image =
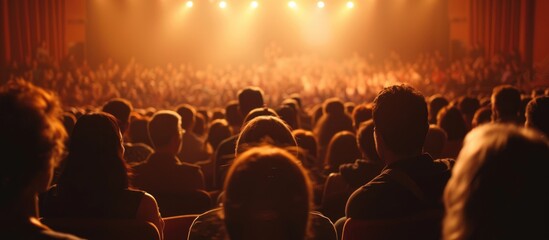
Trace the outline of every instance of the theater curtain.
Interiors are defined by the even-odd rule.
[[[524,0],[471,0],[471,15],[471,43],[481,48],[485,56],[490,56],[496,53],[515,51],[519,49],[521,32],[521,2]]]
[[[36,58],[38,47],[45,43],[41,49],[43,53],[47,53],[52,60],[59,60],[64,55],[65,49],[65,0],[0,0],[0,20],[3,33],[0,40],[2,45],[2,63],[9,63],[14,60],[22,62],[28,58],[32,59]]]

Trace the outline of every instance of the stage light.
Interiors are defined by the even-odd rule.
[[[317,3],[317,7],[320,8],[324,8],[325,7],[325,3],[322,1],[318,1]]]
[[[290,1],[288,4],[289,7],[293,9],[297,8],[297,3],[294,1]]]
[[[346,5],[348,9],[349,8],[354,8],[354,3],[352,1],[348,1]]]
[[[252,1],[250,5],[251,8],[257,8],[259,5],[260,4],[256,1]]]
[[[224,9],[225,8],[227,7],[227,2],[223,1],[219,2],[219,7]]]
[[[187,1],[186,3],[186,7],[189,8],[193,7],[193,1]]]

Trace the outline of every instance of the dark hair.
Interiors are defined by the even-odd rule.
[[[440,94],[435,94],[428,98],[428,113],[429,123],[434,124],[436,125],[438,112],[445,106],[449,104],[449,102],[445,97]]]
[[[462,114],[458,108],[451,106],[446,106],[439,111],[437,118],[437,125],[441,127],[447,134],[447,139],[448,141],[463,139],[468,132],[468,128],[465,120]]]
[[[356,137],[354,133],[349,131],[340,131],[334,135],[328,145],[324,162],[324,167],[325,171],[330,172],[339,172],[339,166],[346,163],[352,163],[357,159],[361,158],[361,153],[356,143]]]
[[[316,158],[318,154],[316,137],[311,131],[302,129],[296,129],[292,131],[292,133],[296,140],[298,146],[303,149],[307,151],[307,153],[315,158]]]
[[[224,140],[228,138],[232,135],[230,128],[230,127],[225,119],[216,119],[211,122],[207,136],[206,141],[208,143],[211,145],[212,149],[217,149],[218,145]]]
[[[396,85],[384,88],[374,100],[373,115],[373,119],[376,133],[382,138],[387,147],[396,153],[403,154],[413,154],[418,151],[421,151],[429,125],[428,120],[427,104],[422,94],[413,88],[404,84],[402,85]]]
[[[491,100],[492,104],[492,121],[513,122],[517,123],[520,115],[521,103],[521,95],[519,90],[515,87],[511,85],[499,85],[493,89]]]
[[[286,122],[290,127],[292,129],[298,129],[300,128],[299,123],[299,119],[298,114],[295,108],[293,108],[287,105],[283,105],[276,109],[276,111],[280,118]]]
[[[284,121],[277,117],[273,116],[258,116],[247,123],[241,131],[236,143],[236,148],[235,152],[237,155],[245,151],[250,148],[258,145],[267,144],[285,148],[297,148],[297,143],[288,125]]]
[[[157,148],[165,146],[169,144],[173,137],[179,134],[181,129],[181,118],[176,112],[169,110],[160,110],[154,114],[148,124],[148,129],[149,135],[153,148],[157,149]]]
[[[259,87],[247,87],[242,89],[237,93],[238,97],[238,101],[240,112],[241,112],[243,116],[245,116],[253,109],[257,108],[264,107],[263,92]]]
[[[77,193],[86,194],[95,193],[103,191],[106,192],[120,190],[129,187],[129,170],[123,157],[122,136],[115,117],[107,113],[98,112],[85,114],[78,119],[75,125],[71,139],[67,158],[58,183],[60,191],[67,193]]]
[[[181,118],[181,126],[184,130],[188,131],[192,131],[192,129],[194,126],[196,119],[196,109],[192,106],[188,104],[180,104],[176,109],[177,115],[178,113]]]
[[[362,123],[372,118],[372,107],[366,104],[358,104],[353,110],[351,114],[353,121],[353,125],[355,129],[358,129]]]
[[[376,150],[375,144],[374,133],[374,124],[372,119],[366,121],[361,123],[357,131],[356,138],[356,142],[359,149],[362,154],[365,158],[374,162],[381,162]]]
[[[228,103],[225,108],[225,117],[230,126],[238,126],[242,125],[244,119],[244,115],[239,111],[239,105],[237,101],[233,100]]]
[[[199,136],[203,136],[205,134],[207,126],[206,128],[206,126],[207,122],[203,114],[196,112],[198,113],[195,117],[195,123],[192,129],[192,132]]]
[[[2,155],[2,166],[0,170],[0,206],[4,207],[8,206],[14,201],[18,201],[22,192],[38,174],[56,166],[64,151],[64,144],[67,134],[61,121],[62,111],[58,98],[52,93],[25,81],[11,81],[0,87],[0,151]]]
[[[490,106],[486,106],[479,108],[475,113],[474,118],[473,116],[472,126],[473,128],[485,123],[490,123],[491,121],[492,111]]]
[[[549,96],[540,96],[531,100],[528,104],[526,108],[526,125],[529,127],[533,127],[541,131],[549,138]]]
[[[304,168],[299,163],[295,156],[282,149],[270,146],[264,146],[251,149],[238,156],[230,168],[225,182],[223,207],[227,232],[231,239],[261,239],[267,234],[271,235],[280,234],[280,239],[297,240],[303,240],[309,233],[310,224],[309,213],[312,209],[312,186]]]
[[[118,120],[118,124],[120,127],[123,134],[127,129],[129,127],[130,115],[133,109],[133,107],[130,101],[126,99],[122,98],[113,98],[105,103],[102,108],[102,111],[111,114]]]
[[[148,130],[147,126],[149,121],[147,117],[138,117],[133,119],[130,123],[130,125],[128,133],[129,138],[132,143],[142,143],[146,144],[150,147],[152,145],[150,140],[149,137]]]
[[[243,123],[245,125],[250,121],[255,118],[261,116],[268,116],[279,117],[278,113],[273,109],[267,107],[263,107],[261,108],[256,108],[252,110],[248,113],[244,119]]]

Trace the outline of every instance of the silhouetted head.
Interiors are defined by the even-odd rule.
[[[223,206],[226,228],[231,239],[276,239],[303,240],[309,233],[309,212],[312,206],[312,186],[304,168],[300,164],[296,157],[283,149],[270,146],[262,146],[248,150],[237,157],[228,172],[224,188],[224,195]]]
[[[492,108],[492,121],[497,122],[505,122],[518,123],[520,122],[521,96],[520,91],[516,87],[509,85],[501,85],[494,88],[492,94],[491,98]]]
[[[264,107],[263,90],[257,87],[247,87],[245,88],[240,90],[237,95],[238,95],[238,102],[240,111],[244,117],[245,116],[253,109],[256,108]]]
[[[131,102],[126,99],[120,98],[115,98],[106,102],[102,107],[102,111],[110,114],[114,116],[118,120],[118,124],[123,134],[125,133],[129,126],[130,119],[130,115],[133,109]]]
[[[429,128],[427,105],[422,94],[410,86],[404,85],[394,85],[383,89],[374,100],[373,117],[376,138],[381,138],[386,148],[399,155],[413,155],[421,153],[426,134]],[[376,139],[376,147],[378,148],[378,154],[380,154],[379,144]]]
[[[265,144],[268,144],[284,148],[297,148],[297,143],[288,125],[284,121],[277,117],[271,116],[258,116],[247,123],[241,131],[236,143],[236,155],[237,155],[252,147]]]
[[[537,129],[544,133],[549,138],[549,96],[540,96],[531,100],[528,104],[526,108],[526,118],[525,127],[532,127]]]
[[[161,110],[154,114],[149,122],[148,127],[149,136],[152,143],[152,147],[156,150],[175,144],[179,139],[179,146],[176,150],[174,145],[172,150],[178,152],[180,147],[181,139],[182,135],[184,131],[181,127],[181,119],[179,115],[174,111],[168,110]]]
[[[189,132],[191,132],[194,126],[196,119],[196,110],[192,105],[188,104],[180,104],[176,109],[177,115],[178,113],[181,118],[181,128]]]

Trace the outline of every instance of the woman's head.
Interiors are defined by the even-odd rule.
[[[549,195],[547,170],[549,166],[549,146],[547,140],[541,137],[539,133],[532,130],[512,125],[492,124],[484,124],[474,129],[466,136],[463,147],[453,168],[452,176],[446,187],[444,195],[444,202],[446,210],[443,227],[444,239],[480,239],[523,238],[527,239],[546,230],[546,224],[531,219],[545,218],[549,213],[547,206]]]
[[[298,159],[284,149],[271,146],[259,146],[244,152],[236,158],[229,171],[225,182],[223,206],[226,226],[231,239],[304,239],[308,232],[309,222],[309,214],[312,204],[312,187],[304,168],[300,164]]]
[[[349,131],[340,131],[332,137],[327,150],[325,161],[325,169],[330,172],[338,172],[340,164],[349,163],[353,163],[357,159],[361,158],[362,156],[357,144],[355,134]]]
[[[252,147],[264,144],[268,144],[285,148],[297,148],[297,143],[288,125],[284,121],[277,117],[273,116],[258,116],[246,123],[237,140],[236,147],[236,153],[237,155]]]
[[[60,178],[59,185],[73,189],[101,189],[105,190],[125,188],[129,186],[128,179],[128,173],[127,166],[123,158],[124,149],[122,145],[122,136],[116,120],[113,116],[107,113],[98,112],[85,114],[78,119],[74,127],[69,148],[69,153],[66,160],[66,164]]]

